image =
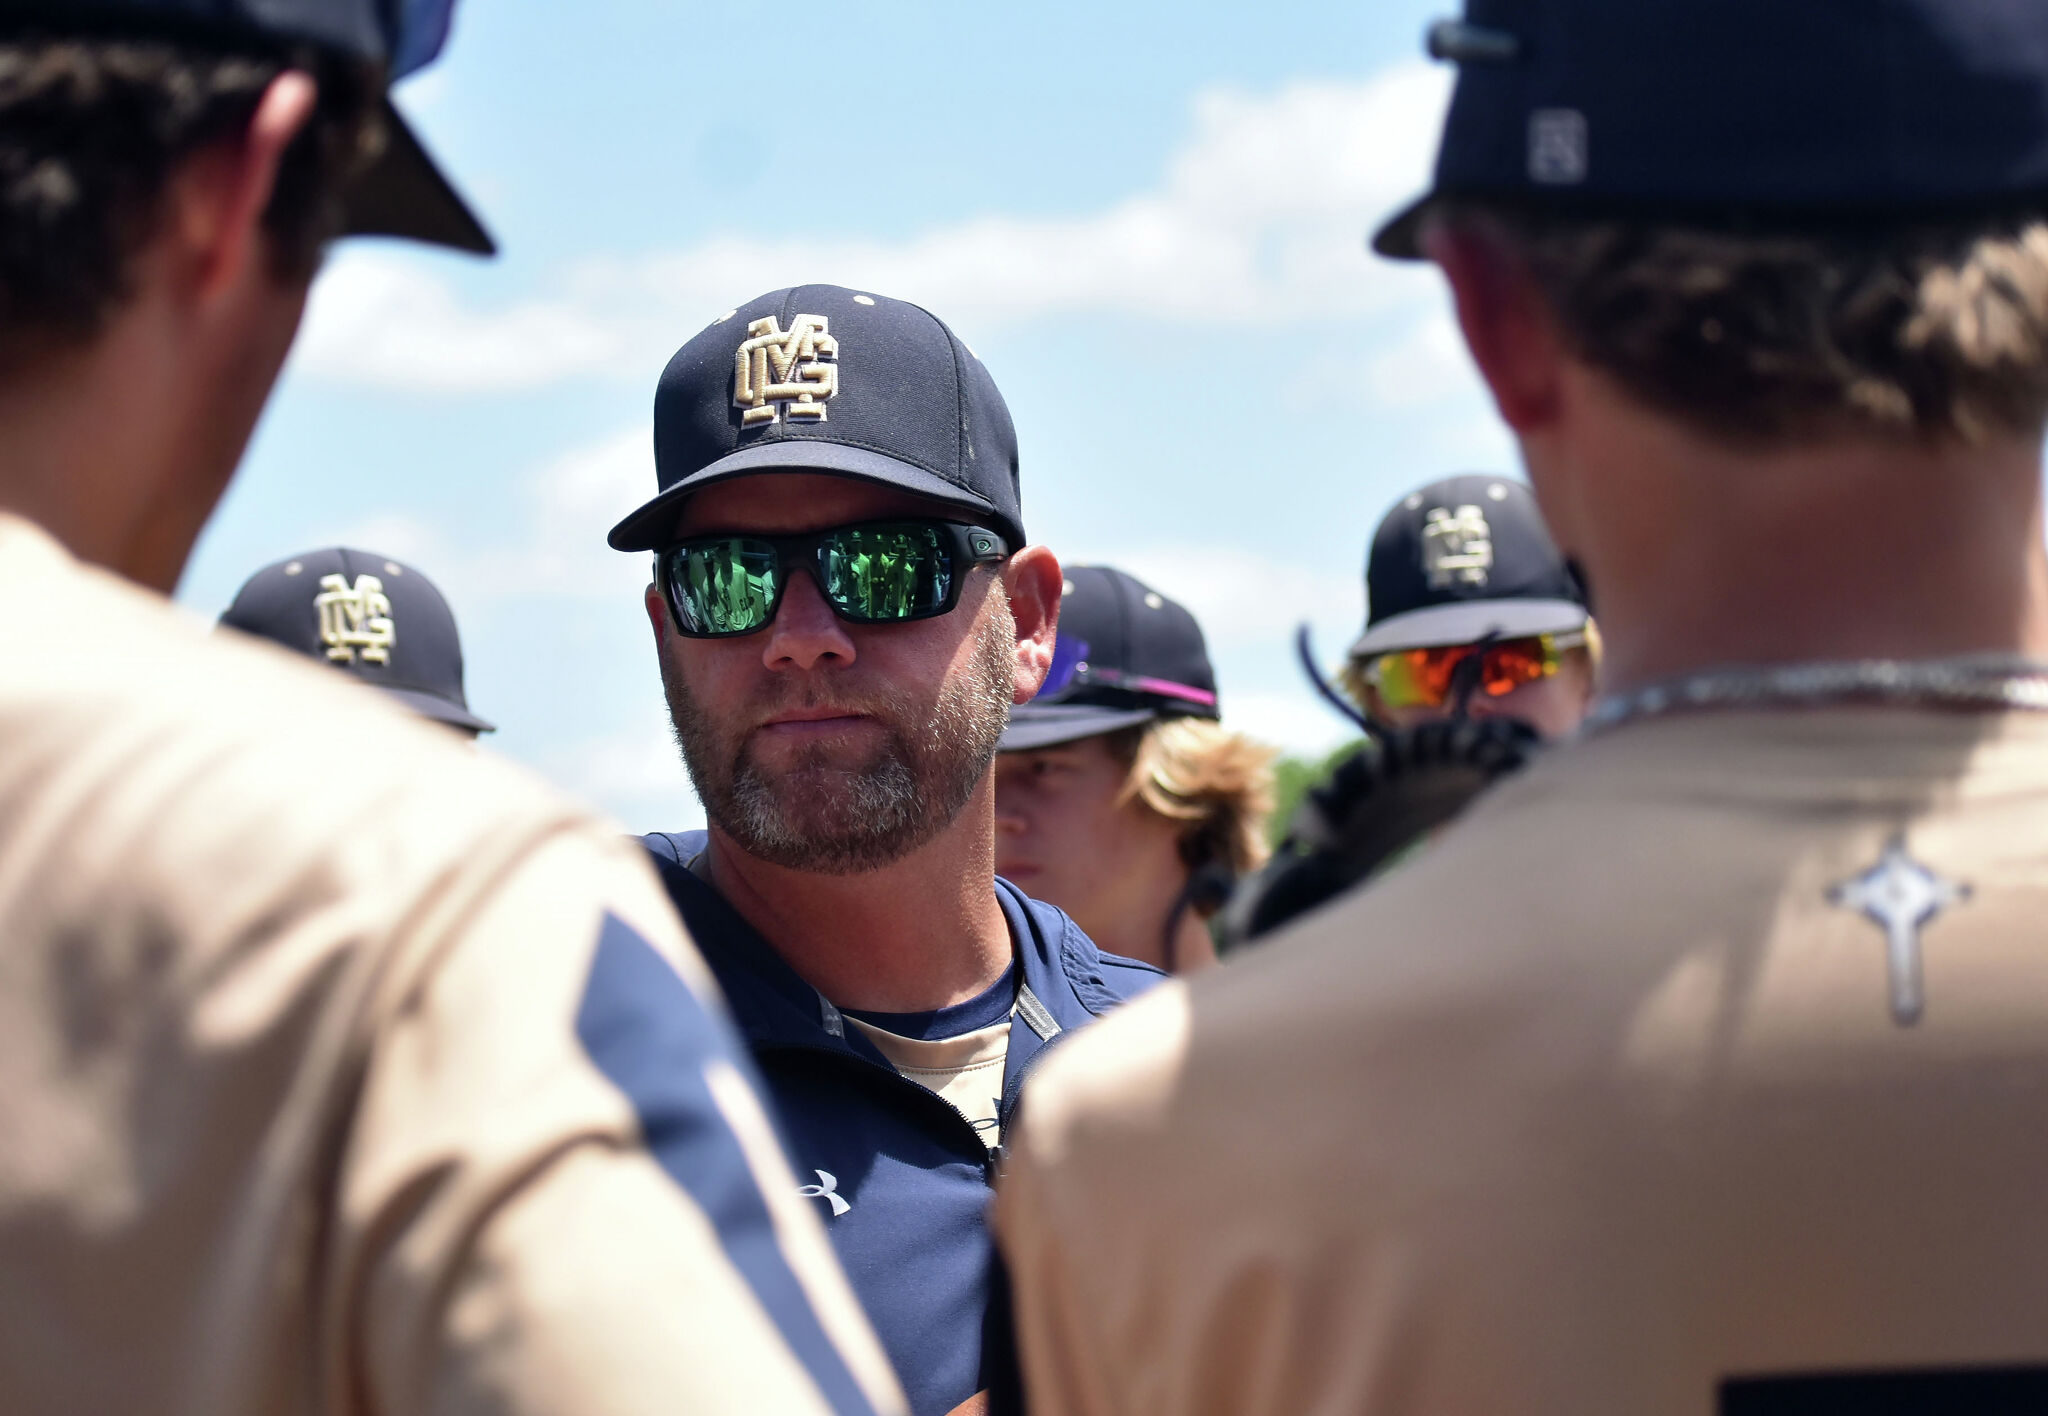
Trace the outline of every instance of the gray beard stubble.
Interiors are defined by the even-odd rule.
[[[889,865],[928,843],[954,821],[989,769],[1007,721],[1012,694],[1013,618],[1000,600],[979,626],[967,672],[946,682],[929,707],[897,689],[867,695],[851,706],[875,715],[888,733],[870,762],[852,769],[829,765],[823,750],[807,749],[781,775],[771,775],[700,706],[666,654],[659,657],[676,742],[709,818],[751,856],[787,868],[828,875],[861,874]]]

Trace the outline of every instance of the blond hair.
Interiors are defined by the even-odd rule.
[[[1264,827],[1274,805],[1274,762],[1278,752],[1210,720],[1184,717],[1161,720],[1114,734],[1108,739],[1111,752],[1128,769],[1119,804],[1135,801],[1183,827],[1179,849],[1191,871],[1220,864],[1239,876],[1259,868],[1269,854]]]
[[[2048,224],[2029,216],[1971,215],[1825,223],[1753,222],[1714,225],[1453,200],[1442,208],[1444,221],[1492,230],[1520,255],[1543,292],[1572,351],[1643,401],[1724,442],[1740,445],[1783,443],[1848,433],[1981,442],[1998,435],[2037,436],[2048,417]]]

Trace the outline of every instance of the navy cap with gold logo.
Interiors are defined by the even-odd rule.
[[[463,659],[455,618],[446,600],[428,578],[410,566],[373,552],[337,547],[307,552],[261,569],[243,585],[219,625],[257,636],[329,665],[386,692],[424,716],[472,733],[494,731],[494,725],[470,712],[466,700]]]
[[[939,319],[916,305],[826,284],[771,291],[726,314],[689,340],[671,359],[656,388],[654,447],[658,495],[613,527],[607,541],[621,552],[660,549],[672,535],[685,499],[708,485],[738,476],[784,471],[824,473],[880,483],[933,499],[1002,533],[1013,547],[1023,546],[1016,436],[1006,404],[981,360]]]
[[[1528,486],[1507,477],[1472,474],[1443,479],[1408,494],[1385,515],[1374,535],[1367,563],[1368,624],[1350,653],[1364,656],[1409,649],[1473,643],[1490,636],[1513,638],[1581,629],[1590,617],[1582,585],[1554,543]]]
[[[1429,52],[1459,66],[1455,95],[1444,127],[1432,194],[1387,222],[1373,241],[1381,255],[1416,258],[1420,216],[1434,196],[1457,195],[1612,208],[1682,218],[1689,213],[1831,216],[1985,208],[2048,211],[2048,5],[2029,0],[1468,0],[1465,15],[1430,29]]]

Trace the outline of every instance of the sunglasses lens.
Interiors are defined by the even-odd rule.
[[[685,629],[699,635],[749,634],[766,626],[772,616],[779,586],[777,558],[773,547],[759,541],[734,538],[690,543],[667,552],[669,593]]]
[[[927,525],[852,527],[826,538],[820,548],[819,575],[827,598],[847,619],[876,623],[916,619],[941,612],[950,600],[953,581],[952,558],[937,529]]]
[[[1534,637],[1489,645],[1482,662],[1480,690],[1490,696],[1503,696],[1527,684],[1535,682],[1555,672],[1558,658],[1543,637]]]
[[[1382,701],[1391,708],[1440,708],[1448,702],[1457,666],[1474,652],[1474,645],[1455,645],[1394,652],[1379,656],[1373,662],[1368,674]],[[1488,644],[1481,661],[1476,691],[1497,698],[1557,672],[1560,654],[1548,637],[1537,636]]]
[[[1373,661],[1369,676],[1381,699],[1388,707],[1441,707],[1447,698],[1453,672],[1458,662],[1470,652],[1469,646],[1448,646],[1399,651],[1383,654]]]

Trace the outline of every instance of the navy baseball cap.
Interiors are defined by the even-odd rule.
[[[1215,677],[1199,625],[1189,611],[1126,573],[1108,567],[1076,566],[1067,568],[1052,667],[1036,699],[1014,709],[998,750],[1023,751],[1053,746],[1169,717],[1219,717]]]
[[[1460,67],[1443,133],[1432,192],[1382,226],[1372,244],[1383,256],[1417,258],[1420,217],[1437,196],[1512,198],[1668,215],[1749,213],[1817,217],[1881,213],[2048,208],[2048,7],[2037,0],[1468,0],[1464,19],[1439,23],[1429,31],[1429,52]]]
[[[1371,544],[1366,572],[1369,615],[1365,631],[1350,651],[1354,658],[1401,650],[1472,643],[1491,636],[1516,638],[1581,629],[1590,617],[1583,588],[1555,545],[1527,486],[1505,477],[1465,474],[1430,484],[1404,497],[1381,521]]]
[[[611,529],[608,544],[620,551],[658,550],[668,542],[687,497],[718,481],[765,472],[815,472],[876,482],[933,499],[1002,533],[1013,549],[1023,546],[1016,436],[1006,404],[980,359],[939,319],[913,304],[826,284],[772,291],[728,312],[687,342],[670,360],[657,387],[654,411],[654,451],[658,494]]]
[[[463,659],[455,618],[446,600],[428,578],[410,566],[373,552],[339,547],[308,552],[263,568],[245,582],[219,624],[254,635],[332,666],[386,692],[423,716],[475,733],[494,731],[494,725],[469,712],[464,689]]]
[[[0,26],[8,29],[145,35],[246,46],[263,51],[304,44],[377,67],[391,83],[424,67],[438,57],[450,30],[455,0],[0,0]],[[495,244],[474,213],[441,172],[387,96],[381,113],[385,139],[379,152],[343,195],[344,235],[383,235],[403,237],[484,255],[495,254]]]

